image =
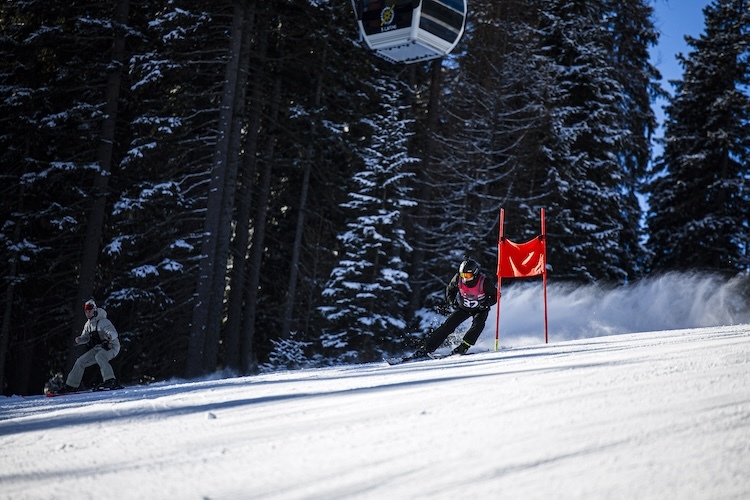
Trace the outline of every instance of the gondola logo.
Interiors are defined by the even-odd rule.
[[[395,16],[395,4],[385,8],[381,12],[381,28],[385,26],[393,23]]]

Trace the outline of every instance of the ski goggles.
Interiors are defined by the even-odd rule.
[[[86,303],[85,305],[84,303],[84,311],[92,310],[94,309],[94,305],[90,303]]]
[[[461,272],[460,274],[461,278],[465,279],[466,280],[472,280],[474,277],[474,273],[470,272]]]

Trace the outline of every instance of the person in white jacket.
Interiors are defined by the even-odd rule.
[[[86,368],[98,363],[103,381],[94,390],[110,390],[118,387],[116,379],[110,361],[117,356],[120,350],[120,344],[117,332],[111,321],[107,319],[107,314],[105,310],[97,307],[94,300],[88,300],[84,305],[84,312],[88,320],[84,326],[81,335],[76,337],[75,341],[77,345],[92,343],[93,347],[77,359],[67,378],[65,385],[56,392],[60,394],[78,391]]]

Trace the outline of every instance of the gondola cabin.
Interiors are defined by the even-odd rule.
[[[445,56],[455,48],[464,32],[467,13],[466,0],[352,0],[361,35],[368,47],[381,57],[391,62],[415,63]]]

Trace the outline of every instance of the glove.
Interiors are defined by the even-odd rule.
[[[76,345],[80,345],[80,344],[84,343],[82,337],[80,336],[76,336],[74,340]]]
[[[493,304],[492,302],[488,301],[483,301],[480,305],[480,310],[489,310]]]

